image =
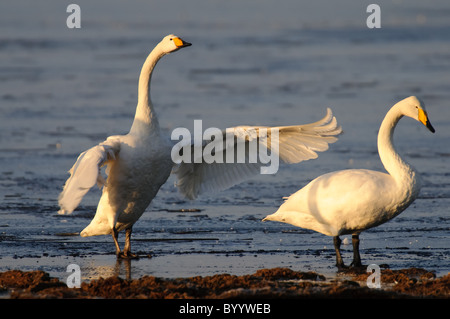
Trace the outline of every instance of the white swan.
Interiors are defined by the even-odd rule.
[[[140,74],[138,88],[138,101],[134,121],[128,134],[108,137],[107,140],[81,154],[69,172],[71,176],[66,182],[62,192],[59,197],[60,214],[69,214],[76,208],[90,188],[97,183],[103,189],[96,213],[90,224],[81,232],[81,236],[88,236],[112,234],[116,248],[116,255],[123,257],[132,257],[130,239],[133,224],[138,220],[169,176],[174,166],[171,156],[172,143],[161,131],[150,98],[150,80],[156,63],[165,55],[191,44],[173,35],[168,35],[154,48],[145,61]],[[178,186],[182,194],[190,198],[194,198],[204,191],[218,190],[229,187],[258,172],[259,164],[222,164],[201,162],[203,163],[181,163],[176,165],[174,171],[179,180]],[[329,109],[323,120],[311,124],[278,128],[280,144],[279,155],[282,160],[288,163],[295,163],[317,157],[316,151],[326,151],[328,144],[337,141],[336,137],[341,131]],[[245,144],[255,137],[237,134],[231,145],[226,145],[222,152],[237,148],[239,144]],[[126,231],[126,236],[124,249],[121,253],[118,241],[118,233],[121,229]],[[106,172],[108,176],[106,182],[100,173],[100,167],[107,165]],[[259,127],[241,127],[235,131],[241,132],[252,128],[258,131]],[[257,140],[261,145],[268,141]],[[219,142],[215,140],[208,144]]]
[[[418,172],[401,158],[394,147],[392,139],[394,130],[399,120],[405,115],[421,122],[434,134],[434,129],[430,123],[424,105],[416,97],[411,96],[395,104],[387,113],[381,125],[378,135],[378,150],[382,163],[389,174],[365,169],[352,169],[333,172],[320,176],[289,197],[274,214],[266,216],[263,221],[269,220],[283,222],[322,233],[329,236],[333,236],[336,253],[336,260],[338,268],[345,268],[340,252],[340,235],[352,234],[353,252],[353,266],[357,267],[362,266],[359,251],[359,235],[361,231],[377,226],[390,220],[406,209],[418,196],[421,184]]]

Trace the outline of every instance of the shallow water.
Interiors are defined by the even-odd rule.
[[[450,94],[450,3],[437,0],[433,9],[418,1],[379,1],[382,11],[382,29],[372,30],[365,27],[365,7],[342,1],[332,6],[323,1],[308,4],[284,0],[276,7],[268,0],[253,5],[232,1],[213,3],[199,0],[178,6],[175,14],[173,1],[156,2],[151,5],[138,2],[76,2],[82,7],[82,29],[67,30],[65,6],[48,1],[0,4],[0,25],[0,269],[44,270],[60,278],[67,277],[66,268],[71,262],[80,265],[84,280],[115,274],[135,278],[145,275],[177,277],[223,273],[244,274],[271,267],[290,267],[296,270],[311,270],[330,276],[335,276],[333,240],[318,233],[274,222],[261,222],[262,218],[276,210],[284,196],[290,195],[316,176],[331,171],[348,168],[384,169],[377,155],[376,134],[382,119],[391,105],[408,95],[417,95],[425,101],[436,135],[410,119],[403,119],[396,129],[395,140],[398,149],[423,175],[425,183],[418,199],[403,213],[391,221],[361,234],[361,252],[364,263],[388,264],[392,268],[423,267],[442,275],[450,271],[449,209],[450,205],[449,140],[450,109],[448,105]],[[143,61],[153,46],[167,33],[176,33],[194,45],[164,58],[158,65],[153,77],[152,96],[161,124],[169,132],[177,127],[192,128],[194,119],[203,119],[203,126],[224,128],[241,124],[284,125],[308,123],[320,119],[330,106],[345,131],[341,138],[316,160],[281,167],[276,175],[259,176],[223,192],[204,196],[195,201],[184,200],[174,187],[171,177],[134,228],[132,247],[142,258],[117,264],[111,236],[81,238],[77,235],[93,218],[100,191],[94,188],[84,199],[78,210],[69,216],[58,216],[57,198],[71,166],[80,152],[114,134],[126,133],[131,125],[137,97],[137,78]],[[349,263],[351,259],[351,245],[343,245],[344,258]]]

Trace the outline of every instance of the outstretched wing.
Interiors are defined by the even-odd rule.
[[[215,159],[222,159],[221,163],[217,161],[207,162],[192,155],[189,162],[184,161],[174,166],[173,172],[177,177],[177,186],[182,194],[191,199],[196,198],[200,193],[223,190],[241,182],[259,173],[262,167],[267,166],[259,159],[254,161],[255,156],[252,152],[251,143],[256,141],[259,148],[263,147],[269,150],[283,162],[288,164],[297,163],[318,157],[317,152],[322,152],[328,150],[328,144],[336,142],[337,137],[342,131],[330,109],[328,107],[326,117],[314,123],[303,125],[276,127],[270,127],[240,126],[222,131],[220,136],[202,145],[202,150],[197,154],[202,154],[205,149],[213,150]],[[189,145],[191,154],[195,154],[194,145]],[[186,145],[179,145],[179,149],[188,147]],[[276,139],[277,137],[279,143],[273,143]],[[230,158],[235,159],[230,162]]]
[[[60,207],[59,214],[70,214],[79,204],[86,193],[96,184],[100,186],[104,185],[104,180],[100,173],[100,168],[108,162],[115,159],[120,150],[120,143],[118,139],[113,138],[109,138],[104,142],[91,148],[81,154],[69,172],[71,176],[69,178],[66,182],[62,192],[59,197],[59,205]]]

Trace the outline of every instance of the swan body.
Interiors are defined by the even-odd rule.
[[[81,153],[70,171],[70,175],[59,197],[60,214],[68,214],[74,211],[86,193],[96,184],[102,188],[102,195],[98,204],[96,213],[90,224],[81,232],[80,236],[88,236],[112,234],[118,257],[133,257],[130,246],[132,226],[138,220],[172,172],[177,175],[180,192],[188,198],[195,198],[202,192],[220,190],[229,187],[257,173],[261,163],[249,163],[229,164],[200,162],[190,163],[181,162],[175,165],[171,156],[171,151],[175,146],[169,138],[162,133],[150,97],[150,82],[155,65],[164,56],[191,44],[173,35],[168,35],[153,49],[145,61],[140,74],[138,88],[138,101],[134,121],[128,134],[108,137],[105,141]],[[328,150],[328,143],[334,143],[341,131],[330,109],[322,120],[311,124],[290,126],[276,128],[279,132],[279,146],[276,151],[283,162],[296,163],[318,157],[316,152]],[[239,133],[247,129],[258,130],[260,127],[241,127],[232,131],[236,133],[232,141],[221,149],[217,148],[215,152],[221,152],[225,155],[227,151],[235,152],[239,145],[244,145],[254,138],[261,144],[265,144],[268,140]],[[118,243],[118,231],[126,231],[125,246],[122,253]],[[106,166],[107,180],[103,178],[100,172],[101,166]],[[212,140],[201,147],[214,147],[218,140]]]
[[[400,119],[404,116],[408,116],[421,122],[434,133],[434,129],[430,123],[424,105],[414,95],[397,103],[387,113],[381,125],[378,136],[378,149],[380,158],[388,173],[362,169],[351,169],[333,172],[319,176],[304,187],[290,196],[286,200],[275,213],[263,219],[288,223],[300,227],[313,230],[334,237],[338,268],[344,266],[339,250],[340,241],[339,235],[352,234],[354,249],[354,259],[352,265],[357,266],[361,265],[358,248],[360,232],[387,222],[402,212],[415,200],[419,193],[421,185],[420,175],[414,168],[401,158],[395,149],[392,140],[395,127]]]
[[[117,239],[118,232],[125,229],[127,233],[126,242],[123,254],[126,257],[132,257],[130,246],[131,229],[134,224],[141,216],[162,185],[170,175],[172,167],[170,154],[171,146],[167,138],[161,134],[158,121],[154,112],[149,93],[152,72],[157,62],[165,55],[191,45],[174,35],[168,35],[154,48],[145,61],[139,78],[138,101],[134,120],[129,133],[125,135],[111,136],[104,142],[82,153],[70,171],[71,176],[67,181],[59,198],[60,214],[70,213],[76,208],[87,191],[96,183],[103,187],[102,195],[99,202],[95,216],[89,225],[81,232],[80,236],[88,236],[112,234],[116,247],[116,254],[121,254]],[[108,178],[105,182],[100,173],[100,168],[106,164]]]

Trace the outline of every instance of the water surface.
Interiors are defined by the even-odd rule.
[[[448,105],[450,94],[450,3],[437,0],[433,8],[419,1],[379,1],[382,11],[382,29],[367,29],[365,7],[349,1],[304,3],[296,1],[282,1],[275,7],[271,1],[250,2],[197,0],[174,5],[173,1],[140,2],[102,1],[77,1],[82,9],[82,29],[70,30],[65,26],[66,5],[50,1],[1,3],[0,15],[0,269],[44,270],[65,279],[67,264],[80,264],[84,280],[118,274],[135,278],[145,275],[177,277],[223,273],[246,274],[261,268],[290,267],[296,270],[311,270],[331,276],[335,276],[333,240],[321,234],[275,222],[261,222],[262,218],[276,210],[284,197],[296,191],[317,176],[330,171],[349,168],[384,170],[377,154],[376,133],[388,108],[404,97],[415,94],[424,100],[436,134],[431,134],[419,123],[407,118],[400,122],[395,135],[396,148],[424,175],[425,183],[418,199],[403,213],[390,222],[361,234],[361,252],[364,263],[388,264],[392,268],[423,267],[442,275],[450,271],[449,209],[450,205],[449,140],[450,109]],[[330,106],[346,133],[316,160],[282,167],[276,175],[259,176],[218,194],[209,194],[194,201],[187,201],[178,194],[171,177],[134,228],[132,248],[142,257],[129,263],[116,261],[112,239],[108,236],[82,238],[77,235],[91,220],[101,192],[96,188],[85,197],[79,209],[69,216],[58,216],[57,197],[78,154],[111,135],[126,133],[131,125],[137,99],[137,80],[142,63],[154,45],[168,33],[175,33],[194,45],[166,57],[159,63],[153,77],[152,96],[162,127],[169,133],[176,127],[192,128],[194,119],[203,119],[203,127],[224,128],[239,125],[290,125],[313,122],[323,117]],[[351,259],[351,245],[343,245],[344,257],[348,264]]]

